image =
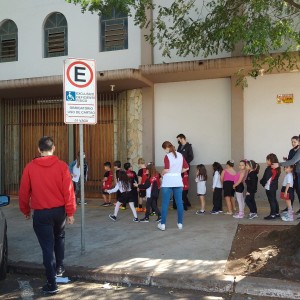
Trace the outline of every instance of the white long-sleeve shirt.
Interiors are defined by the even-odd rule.
[[[119,183],[121,182],[117,182],[117,183],[113,189],[108,190],[106,191],[110,194],[113,193],[115,193],[119,190],[122,193],[126,192],[130,192],[131,190],[131,188],[129,184],[129,188],[128,190],[124,190],[123,186],[121,186],[123,185]]]
[[[222,188],[221,177],[219,172],[217,171],[215,171],[213,177],[213,183],[212,187],[213,189],[216,188]]]

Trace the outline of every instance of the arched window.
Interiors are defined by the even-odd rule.
[[[4,62],[17,61],[18,59],[18,44],[17,46],[18,38],[18,29],[15,23],[11,20],[6,20],[1,24],[0,29],[0,62]]]
[[[101,43],[100,47],[100,51],[112,51],[117,50],[128,49],[128,16],[121,12],[119,12],[114,8],[109,16],[101,16],[101,23],[100,21],[101,26],[100,33],[101,37],[100,38]]]
[[[45,42],[44,47],[44,57],[50,57],[63,56],[68,55],[68,32],[67,21],[64,15],[60,13],[56,12],[57,13],[53,13],[46,19],[44,27]]]

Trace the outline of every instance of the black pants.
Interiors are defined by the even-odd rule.
[[[50,284],[54,284],[55,282],[56,271],[57,267],[62,266],[64,258],[64,253],[65,231],[64,231],[66,220],[66,213],[64,207],[58,207],[56,208],[40,210],[35,210],[33,216],[33,227],[36,235],[38,239],[40,245],[42,249],[43,257],[43,263],[45,267],[46,271],[46,275],[47,279]]]
[[[220,188],[214,188],[213,197],[213,207],[212,211],[220,211],[224,210],[222,208],[222,190],[224,189]]]
[[[255,194],[253,193],[248,194],[250,195],[246,195],[245,200],[245,202],[248,207],[250,211],[250,213],[256,213],[257,215],[257,208],[255,198]]]
[[[161,213],[157,206],[157,198],[155,197],[149,197],[151,198],[147,198],[146,205],[146,209],[145,218],[149,218],[150,214],[150,210],[151,208],[153,213],[154,211],[158,217],[159,215],[160,217]]]
[[[276,198],[276,190],[266,190],[266,192],[270,207],[270,215],[274,215],[279,214],[279,207],[278,202]]]

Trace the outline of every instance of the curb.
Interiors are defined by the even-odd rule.
[[[66,276],[75,279],[98,282],[106,282],[124,284],[129,286],[134,285],[139,285],[157,287],[162,287],[178,289],[195,290],[206,292],[219,293],[243,294],[244,295],[271,297],[285,299],[300,299],[300,287],[299,283],[283,280],[258,277],[231,276],[221,275],[223,276],[214,275],[196,274],[192,275],[188,273],[165,273],[136,271],[120,269],[105,270],[102,268],[95,269],[76,266],[71,266],[66,268]],[[30,263],[21,261],[17,262],[9,261],[9,271],[15,273],[39,276],[44,276],[45,270],[43,264]]]

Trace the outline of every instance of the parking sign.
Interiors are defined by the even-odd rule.
[[[66,59],[64,63],[64,122],[67,124],[97,124],[97,91],[96,74],[95,61],[86,59]]]

